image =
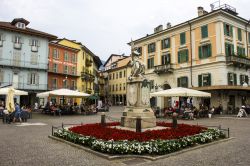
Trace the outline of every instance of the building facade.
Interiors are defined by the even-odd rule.
[[[104,93],[107,97],[110,102],[114,105],[126,105],[126,100],[127,102],[126,95],[127,79],[131,71],[131,66],[130,68],[129,64],[131,60],[131,57],[124,56],[120,55],[111,55],[109,59],[106,61],[105,66],[105,70],[103,74],[102,73],[105,82],[105,77],[108,81],[108,85],[107,83],[106,86],[104,90]]]
[[[32,29],[28,27],[29,21],[22,18],[18,18],[10,22],[0,22],[0,63],[1,67],[0,72],[0,82],[2,87],[4,86],[13,85],[14,88],[24,90],[29,92],[29,96],[22,96],[17,98],[17,102],[28,105],[33,105],[35,101],[36,97],[36,93],[47,90],[47,84],[48,78],[47,74],[48,64],[48,44],[49,40],[55,39],[58,37],[36,30]]]
[[[134,41],[134,44],[142,54],[141,58],[146,67],[146,76],[151,82],[152,92],[162,89],[168,89],[174,87],[186,87],[210,92],[212,95],[211,99],[200,99],[195,102],[197,107],[202,101],[205,105],[218,107],[221,104],[225,110],[231,110],[244,104],[250,104],[249,96],[249,88],[248,84],[250,61],[249,57],[250,51],[249,47],[250,41],[250,28],[249,21],[238,16],[236,9],[228,5],[223,5],[214,10],[207,12],[201,7],[198,8],[198,17],[175,26],[168,23],[165,30],[162,25],[155,28],[155,33],[141,38]],[[157,105],[161,107],[167,107],[170,103],[168,99],[157,98]]]

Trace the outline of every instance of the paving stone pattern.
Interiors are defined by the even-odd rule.
[[[0,166],[10,166],[14,165],[27,166],[48,166],[53,165],[64,166],[100,166],[105,166],[120,165],[124,166],[129,165],[161,166],[165,165],[174,166],[179,166],[183,165],[188,166],[207,166],[205,165],[231,166],[240,165],[245,166],[250,165],[250,118],[246,118],[242,119],[233,117],[222,117],[218,116],[211,119],[199,119],[192,121],[186,120],[184,121],[180,120],[179,123],[183,123],[209,125],[217,125],[221,124],[223,128],[230,128],[230,135],[236,139],[195,150],[186,152],[178,155],[155,161],[151,161],[144,159],[139,159],[129,158],[110,160],[110,161],[66,144],[47,138],[51,133],[51,125],[60,126],[62,122],[65,123],[89,123],[100,122],[100,114],[87,116],[76,115],[72,116],[64,116],[60,117],[56,116],[45,115],[38,113],[33,113],[33,119],[28,120],[29,123],[44,123],[48,125],[38,125],[18,126],[18,123],[14,124],[4,124],[0,123]],[[122,107],[112,107],[111,111],[107,113],[110,116],[118,118],[122,115]],[[171,122],[171,118],[165,121]]]

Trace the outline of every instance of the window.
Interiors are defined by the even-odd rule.
[[[188,86],[188,77],[184,76],[185,77],[181,77],[177,78],[177,83],[178,87],[183,87],[187,88]]]
[[[147,68],[150,69],[154,67],[154,58],[150,58],[148,59]]]
[[[122,89],[122,84],[120,84],[120,92]]]
[[[36,48],[39,44],[38,45],[38,40],[34,39],[30,39],[30,46],[36,46]]]
[[[156,52],[155,51],[155,43],[152,43],[148,45],[148,53]]]
[[[35,53],[32,53],[31,56],[31,64],[33,65],[37,65],[38,57],[39,56]]]
[[[115,89],[113,84],[112,89],[113,92]]]
[[[58,51],[55,47],[53,50],[53,58],[55,59],[59,59],[59,49]]]
[[[34,85],[38,85],[39,83],[39,77],[37,73],[28,73],[28,84]]]
[[[53,72],[57,72],[58,70],[58,64],[55,64],[54,62],[53,67]]]
[[[25,24],[20,22],[18,22],[17,24],[16,22],[16,27],[19,28],[25,29]]]
[[[109,80],[113,79],[112,78],[112,74],[109,74]]]
[[[161,58],[161,64],[163,65],[171,63],[170,62],[170,54],[163,54]]]
[[[14,39],[14,43],[19,43],[20,45],[21,41],[21,37],[19,36],[15,36]]]
[[[63,81],[63,88],[68,88],[68,81],[69,80],[65,79]]]
[[[111,85],[109,85],[109,91],[113,90],[111,89]]]
[[[211,44],[209,44],[205,45],[199,46],[199,57],[200,59],[204,58],[211,57],[212,53],[211,52]]]
[[[178,51],[178,63],[181,63],[188,62],[188,49],[184,49],[186,50],[182,50]]]
[[[119,77],[122,78],[122,71],[119,72]]]
[[[68,66],[64,66],[64,73],[67,74],[68,74]]]
[[[73,66],[72,69],[72,75],[76,75],[76,67]]]
[[[71,82],[71,89],[75,90],[76,88],[76,82],[77,81],[73,80]]]
[[[211,86],[211,74],[209,73],[205,74],[198,75],[198,83],[199,87],[204,86]]]
[[[228,76],[228,85],[237,85],[237,75],[234,73],[228,73],[227,78]]]
[[[57,89],[57,80],[58,79],[54,78],[52,80],[52,89]]]
[[[126,70],[124,70],[124,77],[126,77]]]
[[[113,73],[113,79],[115,79],[115,73]]]
[[[118,79],[118,72],[116,72],[116,79]]]
[[[123,90],[126,90],[126,85],[127,84],[123,83]]]
[[[229,37],[233,37],[233,27],[232,26],[225,23],[224,24],[224,35],[228,36]]]
[[[76,54],[72,53],[72,58],[71,56],[72,62],[72,63],[76,63],[77,62],[76,59]]]
[[[249,79],[248,75],[240,75],[240,84],[243,85],[245,83],[249,84]]]
[[[64,53],[64,61],[68,61],[69,57],[68,59],[68,52],[66,50]]]
[[[150,88],[153,89],[154,89],[154,80],[150,80]]]
[[[205,25],[201,27],[201,35],[202,39],[205,38],[209,37],[208,36],[208,27],[209,26]]]
[[[234,45],[229,43],[225,43],[225,50],[226,56],[230,56],[235,55],[234,52]]]
[[[163,39],[161,42],[161,45],[162,49],[170,48],[170,38],[165,38],[167,39]]]
[[[185,32],[184,32],[180,34],[180,45],[184,45],[186,42],[186,36]]]
[[[245,50],[246,49],[240,46],[237,46],[237,55],[240,57],[246,57]]]
[[[238,40],[241,41],[242,41],[242,32],[240,28],[238,28]]]
[[[116,91],[118,91],[118,84],[116,84]]]

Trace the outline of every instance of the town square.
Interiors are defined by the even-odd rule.
[[[0,12],[0,117],[0,165],[131,165],[249,165],[250,161],[248,154],[250,150],[249,132],[250,96],[249,78],[250,74],[250,22],[246,7],[249,2],[242,0],[236,3],[232,0],[201,2],[166,1],[158,0],[156,4],[150,1],[118,2],[113,0],[101,1],[50,1],[46,3],[42,1],[3,0]]]

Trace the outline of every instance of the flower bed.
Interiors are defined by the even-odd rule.
[[[110,128],[109,126],[116,126],[120,123],[108,123],[106,127],[103,127],[99,124],[87,124],[85,125],[72,127],[66,130],[66,129],[57,130],[53,135],[64,139],[71,142],[82,145],[87,146],[94,150],[106,153],[117,154],[155,154],[160,155],[170,153],[182,149],[186,147],[193,146],[197,144],[202,144],[207,143],[220,138],[225,138],[224,133],[219,130],[215,129],[209,129],[199,126],[195,126],[184,124],[179,124],[176,129],[171,128],[172,123],[157,123],[158,127],[159,126],[171,127],[164,129],[160,130],[146,131],[141,133],[137,133],[132,131],[122,130],[114,128]]]

